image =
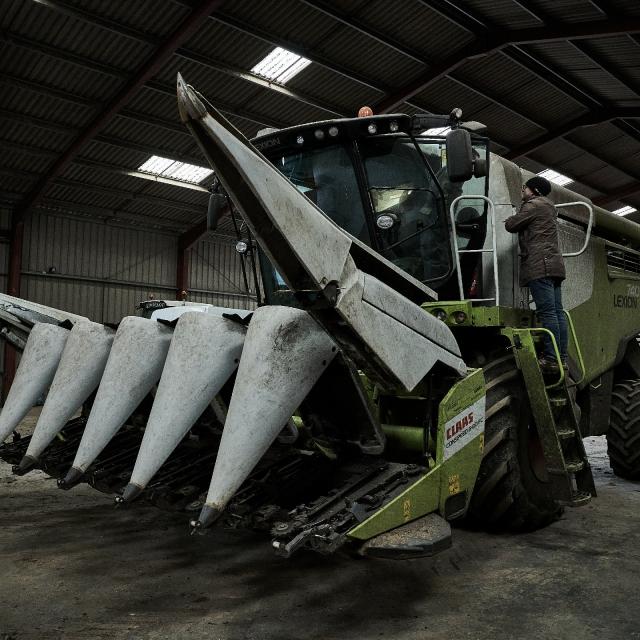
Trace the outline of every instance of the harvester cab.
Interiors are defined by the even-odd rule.
[[[269,531],[275,551],[287,557],[302,547],[326,553],[347,545],[368,556],[411,557],[436,553],[451,543],[450,521],[464,517],[494,528],[521,530],[542,526],[556,517],[562,506],[582,504],[595,493],[580,434],[602,430],[603,401],[591,382],[600,376],[612,384],[640,360],[631,346],[639,324],[631,314],[622,316],[590,342],[586,339],[612,288],[619,297],[627,283],[626,265],[640,255],[633,246],[612,245],[617,237],[640,237],[635,224],[610,220],[598,209],[590,222],[574,214],[561,224],[563,242],[576,256],[568,272],[584,286],[567,290],[574,320],[571,379],[544,379],[535,354],[541,331],[517,281],[517,250],[512,238],[496,231],[519,198],[523,171],[491,153],[478,123],[462,123],[458,110],[447,116],[389,115],[327,121],[266,133],[250,143],[204,98],[178,76],[178,111],[214,169],[219,183],[211,209],[216,221],[229,198],[248,232],[237,246],[259,262],[265,300],[251,314],[150,300],[139,317],[126,317],[116,329],[81,319],[42,331],[36,323],[26,344],[18,373],[23,381],[46,360],[48,368],[24,394],[15,384],[0,417],[0,440],[10,435],[38,396],[50,389],[33,435],[1,446],[0,453],[21,474],[36,466],[57,477],[65,490],[82,481],[115,495],[119,506],[143,497],[161,507],[189,512],[192,532],[203,532],[214,523]],[[552,194],[558,203],[576,201],[576,195],[560,191]]]
[[[456,264],[449,219],[450,206],[456,197],[464,195],[464,205],[454,213],[459,249],[481,247],[486,233],[486,214],[488,143],[487,138],[469,134],[455,112],[448,116],[409,116],[402,114],[336,120],[271,132],[258,136],[252,142],[296,188],[314,203],[328,217],[356,240],[358,245],[365,245],[400,269],[448,300],[454,295],[452,278]],[[267,299],[270,304],[289,304],[301,293],[290,288],[259,247]],[[473,269],[465,263],[464,280],[468,290],[472,283]],[[444,129],[450,130],[446,137],[433,135]],[[474,291],[478,291],[481,283],[476,279]]]

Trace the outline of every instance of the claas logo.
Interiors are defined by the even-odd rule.
[[[473,423],[474,416],[473,412],[469,412],[468,414],[459,420],[452,426],[447,429],[446,436],[447,440],[451,439],[455,435]]]

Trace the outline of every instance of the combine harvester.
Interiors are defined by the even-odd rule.
[[[503,230],[503,220],[513,213],[528,173],[490,152],[480,124],[461,122],[458,109],[449,116],[399,114],[327,121],[264,133],[250,143],[178,76],[179,111],[221,181],[217,200],[230,198],[251,232],[243,248],[259,261],[266,301],[252,313],[185,305],[123,319],[117,330],[8,297],[0,305],[0,319],[14,344],[31,329],[16,378],[0,418],[0,442],[9,438],[31,407],[49,390],[33,435],[4,443],[0,455],[19,475],[40,467],[68,490],[80,481],[114,494],[117,505],[144,498],[159,506],[188,512],[192,532],[203,532],[214,523],[268,531],[275,551],[287,557],[302,547],[326,553],[345,547],[364,555],[405,558],[433,554],[451,545],[450,521],[462,519],[493,529],[528,530],[550,523],[565,506],[585,505],[596,492],[581,437],[607,433],[613,470],[626,478],[640,477],[640,364],[639,331],[640,226],[593,206],[588,200],[557,186],[550,196],[557,205],[568,276],[563,289],[571,327],[570,374],[542,375],[536,354],[545,330],[537,327],[526,289],[518,287],[517,239]],[[428,128],[449,126],[446,136],[429,135]]]

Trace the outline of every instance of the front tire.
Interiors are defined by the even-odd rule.
[[[640,380],[627,380],[617,383],[614,387],[612,393],[609,427],[607,434],[608,452],[611,466],[616,476],[631,480],[640,480]]]
[[[486,396],[485,437],[483,457],[468,511],[468,519],[475,524],[494,530],[511,531],[527,531],[543,527],[557,518],[562,510],[553,499],[540,442],[532,417],[525,387],[512,354],[492,360],[484,367]]]

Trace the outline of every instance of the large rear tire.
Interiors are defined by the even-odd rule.
[[[618,383],[613,387],[610,415],[609,427],[607,434],[608,452],[612,469],[617,476],[631,480],[640,480],[640,380],[627,380]]]
[[[523,380],[512,355],[507,355],[490,361],[484,368],[486,393],[485,436],[483,458],[469,507],[468,518],[473,523],[493,530],[512,531],[527,531],[543,527],[557,518],[562,511],[552,497],[551,487],[544,463],[540,441],[533,421]]]

